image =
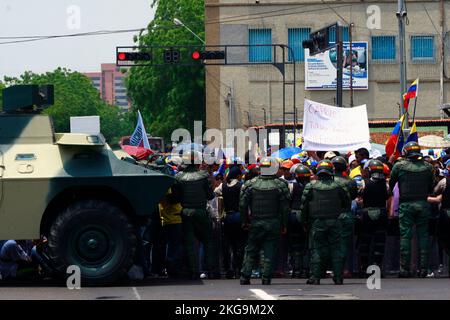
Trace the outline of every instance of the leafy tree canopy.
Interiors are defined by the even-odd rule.
[[[133,126],[130,122],[129,116],[120,114],[118,107],[109,105],[101,99],[98,90],[94,88],[90,79],[80,73],[71,71],[64,68],[59,68],[54,71],[43,74],[37,74],[27,71],[18,78],[12,77],[4,77],[4,85],[8,86],[16,84],[37,84],[41,85],[50,84],[54,85],[55,104],[43,112],[52,116],[55,129],[56,132],[70,132],[70,116],[91,116],[96,115],[100,116],[101,130],[108,142],[113,145],[116,144],[121,136],[130,134]]]
[[[191,67],[170,66],[166,67],[132,67],[126,81],[129,95],[132,101],[134,112],[140,109],[148,133],[155,136],[162,136],[169,142],[172,131],[177,128],[185,128],[193,131],[194,121],[205,121],[204,69],[200,67]],[[135,37],[135,43],[140,46],[146,46],[159,45],[163,46],[178,45],[203,45],[200,41],[183,26],[174,26],[173,18],[179,19],[196,34],[204,39],[204,0],[154,0],[152,6],[157,6],[154,20],[150,22],[146,30],[139,35]]]

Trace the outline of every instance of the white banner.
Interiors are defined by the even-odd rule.
[[[305,90],[335,90],[337,82],[336,78],[337,52],[335,47],[325,52],[313,56],[309,56],[309,49],[305,49]],[[352,42],[352,54],[350,54],[350,47],[349,42],[344,42],[343,85],[343,90],[349,90],[350,86],[350,71],[352,69],[353,89],[368,89],[368,87],[367,42]]]
[[[305,99],[303,125],[303,142],[302,149],[309,151],[333,151],[346,152],[355,150],[359,148],[364,147],[370,150],[370,137],[366,105],[350,108],[341,108],[319,103]]]

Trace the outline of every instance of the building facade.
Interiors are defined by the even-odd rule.
[[[353,90],[353,106],[367,104],[369,121],[399,119],[401,93],[399,79],[400,65],[397,11],[397,0],[326,0],[205,0],[206,26],[206,45],[239,45],[243,47],[235,55],[249,65],[235,66],[207,66],[206,78],[207,128],[240,128],[283,123],[283,91],[285,96],[285,106],[294,110],[293,99],[293,86],[288,86],[284,91],[281,73],[272,65],[261,65],[256,62],[269,61],[279,53],[267,48],[250,47],[253,45],[264,45],[285,44],[293,49],[293,53],[285,53],[286,62],[295,59],[296,82],[295,88],[297,120],[302,122],[304,98],[331,105],[336,105],[335,90],[305,90],[305,65],[302,41],[309,37],[309,33],[339,21],[344,27],[344,41],[348,41],[350,36],[349,24],[352,23],[351,34],[352,41],[364,41],[368,43],[366,62],[368,70],[368,90]],[[439,107],[450,100],[450,42],[446,20],[450,15],[450,2],[435,0],[407,0],[407,11],[409,23],[406,27],[406,57],[408,86],[418,77],[420,82],[416,113],[417,119],[439,119],[445,116]],[[293,82],[293,64],[286,66],[286,80]],[[343,97],[344,107],[350,107],[350,91],[346,90]],[[293,114],[284,113],[285,122],[293,122]]]
[[[99,91],[103,100],[112,105],[117,105],[124,112],[128,111],[130,107],[130,103],[126,93],[126,89],[124,81],[125,75],[120,70],[114,63],[106,63],[101,65],[101,72],[88,72],[83,74],[90,78],[94,87]]]

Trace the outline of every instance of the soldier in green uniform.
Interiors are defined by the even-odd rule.
[[[311,176],[311,172],[309,168],[302,164],[298,164],[295,168],[294,172],[295,176],[295,182],[289,184],[289,188],[291,192],[291,211],[288,222],[288,230],[289,249],[292,261],[292,277],[294,278],[307,277],[307,269],[306,264],[308,249],[308,236],[303,225],[299,223],[297,216],[300,211],[300,202],[305,186],[310,182]]]
[[[173,188],[179,199],[182,207],[183,242],[188,262],[188,270],[192,279],[199,279],[199,273],[198,260],[194,251],[195,238],[204,244],[205,256],[205,271],[211,271],[213,263],[212,234],[211,220],[207,212],[207,201],[214,198],[214,194],[212,185],[210,181],[208,172],[199,170],[197,162],[199,162],[200,156],[198,152],[194,151],[190,152],[186,152],[183,157],[183,161],[186,166],[183,171],[179,172],[176,176],[177,181]],[[212,277],[212,273],[208,273],[208,276]]]
[[[349,196],[344,188],[334,181],[334,168],[332,163],[328,160],[321,160],[317,166],[317,174],[319,179],[315,184],[311,183],[306,186],[302,196],[299,221],[309,226],[311,245],[311,261],[310,263],[311,275],[306,284],[320,284],[323,267],[330,255],[333,274],[333,280],[335,284],[342,284],[342,254],[341,246],[342,222],[339,216],[348,208]]]
[[[428,221],[430,214],[430,206],[427,202],[428,195],[432,193],[434,176],[432,166],[423,160],[419,145],[415,142],[409,142],[403,147],[402,154],[406,159],[395,164],[392,170],[389,185],[392,191],[398,181],[398,183],[400,193],[399,204],[400,236],[400,277],[410,277],[411,247],[412,229],[415,224],[419,244],[420,256],[420,277],[426,277],[427,273],[428,255]]]
[[[358,190],[356,181],[344,175],[348,169],[347,161],[341,156],[335,156],[331,161],[334,166],[335,170],[335,175],[334,180],[342,187],[346,190],[350,197],[347,207],[340,217],[342,226],[341,242],[342,263],[344,270],[348,257],[348,252],[353,240],[353,236],[354,218],[353,214],[351,210],[351,201],[355,199],[358,194]]]
[[[260,161],[261,175],[245,183],[241,190],[240,197],[240,210],[244,229],[250,229],[241,274],[240,285],[249,285],[252,270],[260,254],[261,248],[263,251],[263,256],[262,284],[269,285],[271,281],[274,259],[281,233],[286,234],[287,219],[289,212],[290,195],[287,183],[276,177],[278,167],[278,163],[272,158],[264,158]]]

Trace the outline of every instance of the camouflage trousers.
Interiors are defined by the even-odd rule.
[[[342,221],[339,219],[317,219],[312,222],[310,230],[311,250],[311,259],[310,263],[311,275],[311,279],[319,279],[322,277],[322,273],[326,266],[327,261],[331,261],[331,265],[335,279],[340,279],[342,276],[342,242],[341,238],[342,234]]]
[[[210,271],[214,262],[214,254],[212,238],[212,229],[211,220],[206,209],[183,209],[182,214],[183,238],[183,245],[187,259],[188,272],[192,275],[198,274],[200,270],[198,264],[199,260],[196,254],[195,248],[196,240],[200,241],[203,245],[205,258],[204,267],[205,271]]]
[[[339,219],[341,222],[342,229],[341,236],[341,244],[342,264],[342,268],[345,268],[346,266],[349,252],[349,248],[352,246],[353,242],[353,234],[354,220],[352,212],[346,212],[342,214],[341,215]]]
[[[252,271],[260,257],[261,250],[263,250],[262,273],[262,279],[271,280],[274,264],[274,258],[276,255],[277,248],[281,234],[281,225],[279,219],[272,219],[270,220],[254,220],[252,221],[244,256],[243,266],[241,272],[241,278],[246,279],[250,279]]]
[[[401,202],[399,206],[400,239],[400,265],[401,271],[410,271],[411,259],[411,247],[412,229],[415,224],[419,246],[420,262],[420,270],[426,270],[428,266],[428,222],[430,215],[430,205],[425,201],[409,201],[407,202]]]

